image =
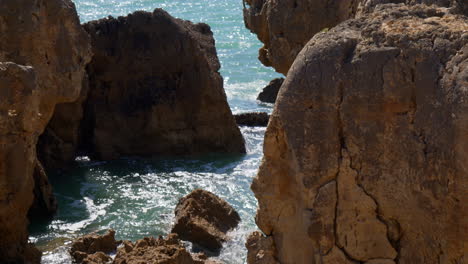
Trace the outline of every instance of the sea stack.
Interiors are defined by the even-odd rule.
[[[466,16],[454,13],[452,9],[423,5],[387,4],[374,6],[353,18],[313,37],[301,51],[294,62],[283,85],[265,136],[264,159],[252,188],[259,202],[256,223],[268,238],[255,238],[260,241],[273,238],[268,247],[276,251],[268,254],[282,264],[329,263],[463,263],[467,257],[468,231],[466,193],[468,182],[468,21]],[[254,245],[251,250],[259,249]]]
[[[63,108],[58,108],[47,134],[43,136],[44,142],[52,143],[43,145],[45,156],[56,151],[46,151],[63,148],[83,149],[98,159],[106,160],[126,156],[182,155],[212,152],[245,153],[244,140],[229,107],[223,87],[223,81],[219,71],[220,65],[216,52],[212,31],[208,25],[201,23],[197,24],[174,18],[162,9],[157,9],[152,12],[138,11],[125,17],[103,19],[86,23],[82,26],[90,34],[94,56],[87,68],[89,79],[89,89],[83,89],[85,100],[77,102],[78,106]],[[76,109],[83,117],[78,125],[68,126],[63,111],[68,108]],[[72,131],[62,131],[64,127],[71,127]],[[66,139],[70,135],[75,135],[70,139]],[[67,160],[58,163],[67,164]]]

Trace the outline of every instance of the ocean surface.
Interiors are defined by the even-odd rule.
[[[52,221],[34,224],[31,228],[30,240],[45,252],[42,263],[72,263],[67,251],[70,241],[81,235],[110,228],[116,229],[117,239],[137,240],[145,236],[166,235],[170,230],[174,217],[174,209],[179,198],[189,193],[196,188],[202,188],[212,192],[227,200],[241,215],[242,221],[239,227],[229,235],[233,238],[224,247],[218,258],[228,264],[237,264],[246,263],[245,239],[249,233],[256,229],[254,218],[257,205],[256,199],[250,189],[251,180],[255,177],[262,158],[262,147],[265,128],[241,128],[247,147],[247,155],[208,155],[186,158],[166,158],[160,157],[149,159],[127,158],[110,162],[98,162],[82,156],[77,159],[79,165],[71,171],[50,175],[50,179],[59,203],[59,212]],[[271,112],[273,106],[256,102],[256,96],[270,80],[280,76],[272,70],[262,66],[257,57],[261,43],[243,25],[242,0],[74,0],[82,22],[103,18],[109,16],[122,16],[137,10],[151,11],[156,8],[163,8],[175,17],[209,24],[214,34],[218,55],[222,65],[221,72],[232,113],[255,111]]]

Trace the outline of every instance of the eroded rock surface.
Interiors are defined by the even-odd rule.
[[[186,249],[178,238],[176,234],[170,234],[165,238],[160,237],[157,239],[152,237],[141,239],[134,243],[125,240],[123,247],[119,248],[116,256],[113,262],[115,264],[138,264],[142,263],[155,264],[220,264],[222,263],[207,259],[204,255],[196,254],[192,255]]]
[[[278,93],[281,86],[284,81],[284,78],[277,78],[273,80],[262,90],[262,92],[258,95],[257,100],[268,103],[272,103],[274,104],[277,98]]]
[[[275,245],[272,237],[267,237],[263,236],[260,232],[254,232],[248,237],[246,242],[246,246],[248,250],[247,263],[250,264],[278,264]]]
[[[0,260],[5,263],[39,262],[40,256],[28,243],[27,214],[34,198],[34,181],[33,174],[36,163],[36,147],[37,139],[47,125],[56,103],[76,100],[80,92],[86,64],[90,59],[89,38],[80,25],[73,3],[67,0],[41,0],[35,1],[22,0],[18,1],[3,1],[0,7],[0,202]]]
[[[256,220],[262,231],[273,239],[276,245],[278,261],[283,264],[322,263],[459,263],[466,259],[468,236],[468,205],[463,202],[468,184],[468,21],[466,16],[451,14],[449,9],[420,5],[389,4],[376,6],[371,13],[345,22],[326,32],[317,34],[304,48],[292,66],[282,88],[265,136],[264,159],[252,188],[260,204]]]
[[[433,4],[445,7],[452,7],[454,12],[463,13],[468,16],[468,4],[463,0],[280,0],[244,0],[244,19],[246,27],[258,36],[259,40],[263,42],[264,46],[259,50],[259,58],[262,63],[267,66],[272,66],[276,71],[286,75],[290,67],[299,53],[307,42],[317,33],[321,31],[326,31],[346,20],[353,18],[358,14],[363,14],[363,9],[367,11],[372,10],[376,5],[388,3],[401,3],[414,4],[421,3],[429,5]]]
[[[99,261],[99,259],[105,259],[104,255],[112,252],[117,250],[117,246],[121,243],[115,240],[115,230],[109,230],[106,234],[102,235],[92,234],[86,235],[77,239],[73,242],[71,246],[70,253],[77,263],[83,263],[95,261]]]
[[[226,233],[236,227],[240,223],[240,218],[237,212],[225,201],[208,191],[198,189],[180,199],[175,211],[175,223],[171,232],[178,234],[181,239],[190,241],[215,252],[219,251],[222,247],[222,243],[228,240]]]
[[[171,17],[168,13],[157,8],[153,13],[139,11],[124,17],[104,19],[87,23],[84,27],[91,35],[94,57],[88,68],[90,88],[85,111],[86,131],[90,132],[85,137],[93,141],[88,143],[99,158],[108,159],[126,155],[185,154],[208,152],[223,152],[240,153],[245,152],[244,141],[230,110],[223,87],[222,76],[218,73],[220,66],[215,49],[213,35],[209,26],[203,23],[197,24]]]

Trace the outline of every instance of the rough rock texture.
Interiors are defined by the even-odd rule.
[[[104,19],[87,23],[83,26],[91,36],[94,56],[87,69],[90,82],[89,94],[86,102],[84,125],[87,147],[101,159],[111,159],[126,155],[185,154],[208,152],[224,152],[241,153],[245,152],[244,141],[230,110],[223,87],[222,76],[218,73],[220,66],[215,49],[213,35],[209,26],[203,23],[197,24],[173,18],[166,12],[157,8],[153,13],[139,11],[124,17]]]
[[[264,102],[271,103],[275,103],[279,90],[284,81],[284,78],[277,78],[273,80],[262,90],[262,92],[258,95],[257,100]]]
[[[207,260],[205,256],[198,254],[192,255],[187,251],[178,238],[176,234],[169,234],[166,239],[160,237],[156,239],[152,237],[139,240],[135,243],[132,243],[128,241],[124,241],[123,247],[119,248],[116,256],[113,262],[115,264],[141,264],[139,263],[155,264],[221,264],[218,262]]]
[[[80,25],[73,3],[67,0],[20,0],[16,1],[1,1],[0,10],[0,90],[0,258],[3,263],[29,261],[38,261],[36,253],[31,254],[32,247],[27,244],[27,213],[33,202],[34,179],[33,174],[36,163],[36,144],[38,136],[42,133],[52,113],[56,103],[75,100],[80,92],[82,79],[85,71],[84,66],[90,60],[89,38]],[[33,256],[36,260],[24,260],[29,256]]]
[[[468,251],[468,204],[464,202],[468,185],[468,23],[466,16],[449,14],[446,9],[420,5],[412,6],[390,4],[375,7],[374,12],[343,23],[328,32],[317,34],[297,57],[282,87],[265,136],[264,159],[252,188],[260,204],[256,220],[262,231],[273,238],[277,249],[278,261],[283,264],[322,263],[429,263],[462,263]]]
[[[278,264],[275,245],[272,237],[267,237],[263,236],[260,232],[253,232],[247,239],[246,244],[247,250],[248,248],[247,264]]]
[[[308,41],[317,33],[321,31],[326,31],[340,23],[355,16],[364,4],[365,9],[371,9],[378,4],[389,3],[400,3],[405,2],[409,4],[422,3],[429,5],[434,4],[447,7],[453,7],[455,12],[464,13],[468,16],[468,5],[465,0],[280,0],[243,0],[244,4],[244,19],[246,27],[258,36],[259,40],[263,42],[264,46],[259,50],[259,58],[262,63],[267,66],[272,66],[276,71],[286,75],[297,55]]]
[[[181,239],[190,241],[215,252],[221,250],[223,242],[227,241],[226,233],[236,227],[240,223],[240,218],[237,212],[225,201],[213,194],[204,190],[198,189],[180,199],[175,211],[175,223],[171,232],[178,234]]]
[[[34,182],[34,198],[33,203],[30,208],[28,213],[28,217],[30,220],[39,219],[48,219],[56,213],[57,209],[57,201],[52,191],[52,187],[48,180],[48,178],[44,168],[38,160],[36,161],[33,174]]]
[[[236,122],[238,125],[245,126],[261,126],[265,127],[268,125],[269,117],[268,113],[262,112],[253,112],[249,113],[246,113],[235,115]]]
[[[102,235],[92,234],[86,235],[77,239],[73,242],[71,246],[70,253],[77,263],[82,263],[87,257],[89,262],[93,259],[100,259],[101,254],[90,256],[98,252],[104,253],[110,253],[117,250],[117,246],[121,243],[115,240],[115,230],[109,230],[106,234]]]
[[[85,77],[79,98],[75,102],[58,104],[55,109],[54,113],[44,132],[39,138],[37,149],[37,154],[43,165],[47,171],[59,169],[66,169],[72,166],[83,139],[82,125],[81,121],[84,116],[84,105],[89,90],[87,77]]]

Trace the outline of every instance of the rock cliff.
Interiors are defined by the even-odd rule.
[[[144,156],[164,154],[188,154],[208,152],[222,152],[241,153],[245,152],[244,141],[230,110],[223,87],[222,76],[218,73],[220,66],[215,49],[213,36],[210,27],[204,23],[196,24],[171,17],[168,13],[157,8],[153,13],[139,11],[124,17],[104,19],[87,23],[84,27],[91,37],[94,56],[87,69],[89,77],[89,92],[81,96],[85,98],[73,105],[68,105],[58,108],[41,145],[46,160],[50,160],[50,167],[58,167],[69,162],[78,149],[84,149],[101,159],[113,159],[122,156]],[[53,158],[54,153],[65,153]]]
[[[38,262],[40,257],[34,249],[28,245],[27,221],[27,213],[33,202],[34,194],[46,195],[51,193],[47,190],[47,181],[33,175],[37,163],[36,154],[37,139],[44,129],[51,116],[56,103],[76,100],[80,92],[86,64],[90,61],[89,39],[85,31],[81,28],[73,3],[67,0],[21,0],[17,1],[4,1],[0,6],[0,203],[0,260],[4,263]],[[53,201],[45,197],[40,197],[46,206],[53,205]],[[34,178],[39,180],[36,184]]]
[[[252,188],[259,202],[256,222],[263,232],[274,240],[277,252],[268,254],[276,257],[282,264],[321,263],[429,263],[462,263],[468,258],[468,205],[465,201],[468,179],[468,22],[466,16],[451,14],[449,9],[421,5],[387,4],[373,7],[372,12],[347,21],[328,31],[314,35],[295,60],[282,87],[265,136],[264,159]]]
[[[259,40],[263,42],[264,46],[259,50],[259,58],[262,63],[267,66],[271,66],[278,72],[286,75],[297,55],[308,41],[317,33],[321,31],[326,31],[340,23],[348,19],[353,18],[363,9],[367,9],[372,8],[378,4],[391,3],[400,3],[404,2],[410,4],[423,3],[429,5],[434,4],[445,7],[452,7],[453,11],[455,12],[468,14],[468,4],[463,0],[280,0],[243,0],[244,4],[244,19],[246,27],[258,36]]]

